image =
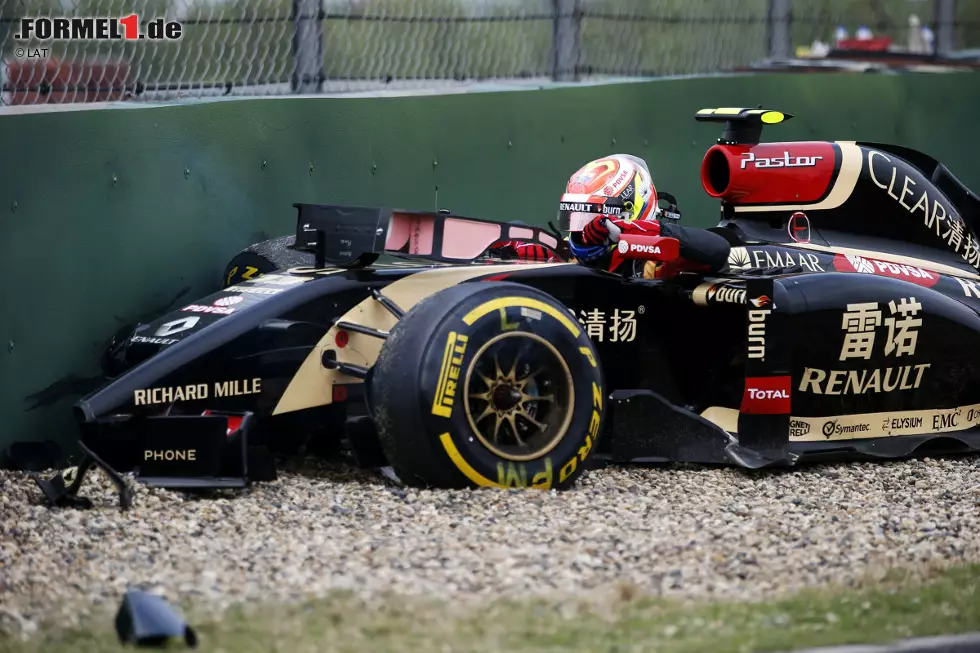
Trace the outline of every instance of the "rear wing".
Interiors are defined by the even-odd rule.
[[[445,263],[463,263],[475,260],[496,242],[509,240],[532,243],[556,250],[559,244],[556,236],[541,228],[452,215],[447,213],[407,211],[397,209],[297,203],[293,205],[298,211],[295,250],[314,253],[317,268],[332,266],[349,268],[366,267],[384,253],[416,257]]]

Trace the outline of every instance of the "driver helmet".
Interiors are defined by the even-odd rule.
[[[581,232],[598,214],[617,218],[630,222],[638,220],[657,220],[659,214],[657,193],[647,164],[641,158],[626,154],[614,154],[589,162],[572,175],[561,198],[558,214],[559,229],[569,232],[569,245],[575,257],[584,260],[595,259],[605,254],[609,247],[588,245],[582,240]]]

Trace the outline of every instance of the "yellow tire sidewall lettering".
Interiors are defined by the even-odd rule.
[[[455,419],[445,426],[438,438],[439,444],[458,471],[476,487],[548,489],[563,485],[583,469],[600,435],[603,411],[601,376],[585,385],[580,381],[576,386],[573,374],[571,393],[591,408],[585,424],[571,424],[552,447],[532,460],[504,460],[481,440],[478,446],[495,460],[494,467],[487,468],[487,459],[479,464],[485,470],[480,472],[460,449],[469,449],[476,440],[475,434],[466,434],[463,440],[455,429],[459,427]],[[481,336],[470,342],[475,333],[472,327],[484,317],[492,315],[499,319],[499,333],[513,333],[521,325],[508,316],[508,308],[525,308],[540,312],[552,318],[577,341],[572,350],[580,352],[592,374],[601,372],[590,341],[584,339],[582,329],[566,312],[548,303],[531,297],[512,295],[487,300],[465,313],[461,319],[465,327],[442,332],[437,348],[440,364],[431,415],[450,419],[456,404],[465,401],[458,393],[466,392],[465,380],[458,372],[455,379],[460,384],[454,390],[455,399],[448,406],[439,400],[445,397],[451,378],[452,354],[461,337],[466,340],[466,355],[479,350],[483,344]],[[556,459],[550,451],[571,436],[578,444],[569,457],[567,452]],[[559,355],[564,365],[568,366],[567,353]],[[467,362],[467,377],[476,357]],[[574,406],[569,407],[569,416],[574,412]],[[580,429],[585,430],[583,442]],[[585,417],[579,412],[579,421]],[[581,364],[575,367],[581,372]]]
[[[431,414],[437,416],[449,419],[456,404],[456,396],[461,369],[467,346],[468,336],[454,331],[450,331],[445,342],[440,370],[433,399]]]
[[[487,301],[467,313],[461,320],[470,327],[480,319],[489,314],[502,309],[505,310],[511,307],[522,307],[540,311],[554,318],[568,330],[577,339],[582,332],[571,318],[552,306],[539,300],[531,298],[516,296],[509,296]]]

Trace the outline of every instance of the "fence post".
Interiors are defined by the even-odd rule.
[[[578,81],[579,77],[581,22],[581,17],[579,9],[579,0],[553,0],[554,12],[552,76],[554,81]]]
[[[793,56],[792,39],[792,0],[768,0],[767,35],[769,58],[773,60],[787,60]]]
[[[935,21],[936,25],[935,36],[935,44],[934,51],[936,55],[941,56],[950,54],[955,48],[955,44],[956,0],[936,0],[935,7]]]
[[[294,93],[317,93],[322,91],[323,75],[323,20],[320,0],[292,0],[294,30],[293,35],[293,71],[291,81],[291,88]]]

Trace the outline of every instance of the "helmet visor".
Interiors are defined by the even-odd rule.
[[[569,224],[567,227],[563,227],[566,231],[575,232],[582,232],[585,228],[585,226],[595,218],[596,214],[585,212],[570,212],[568,215]]]

